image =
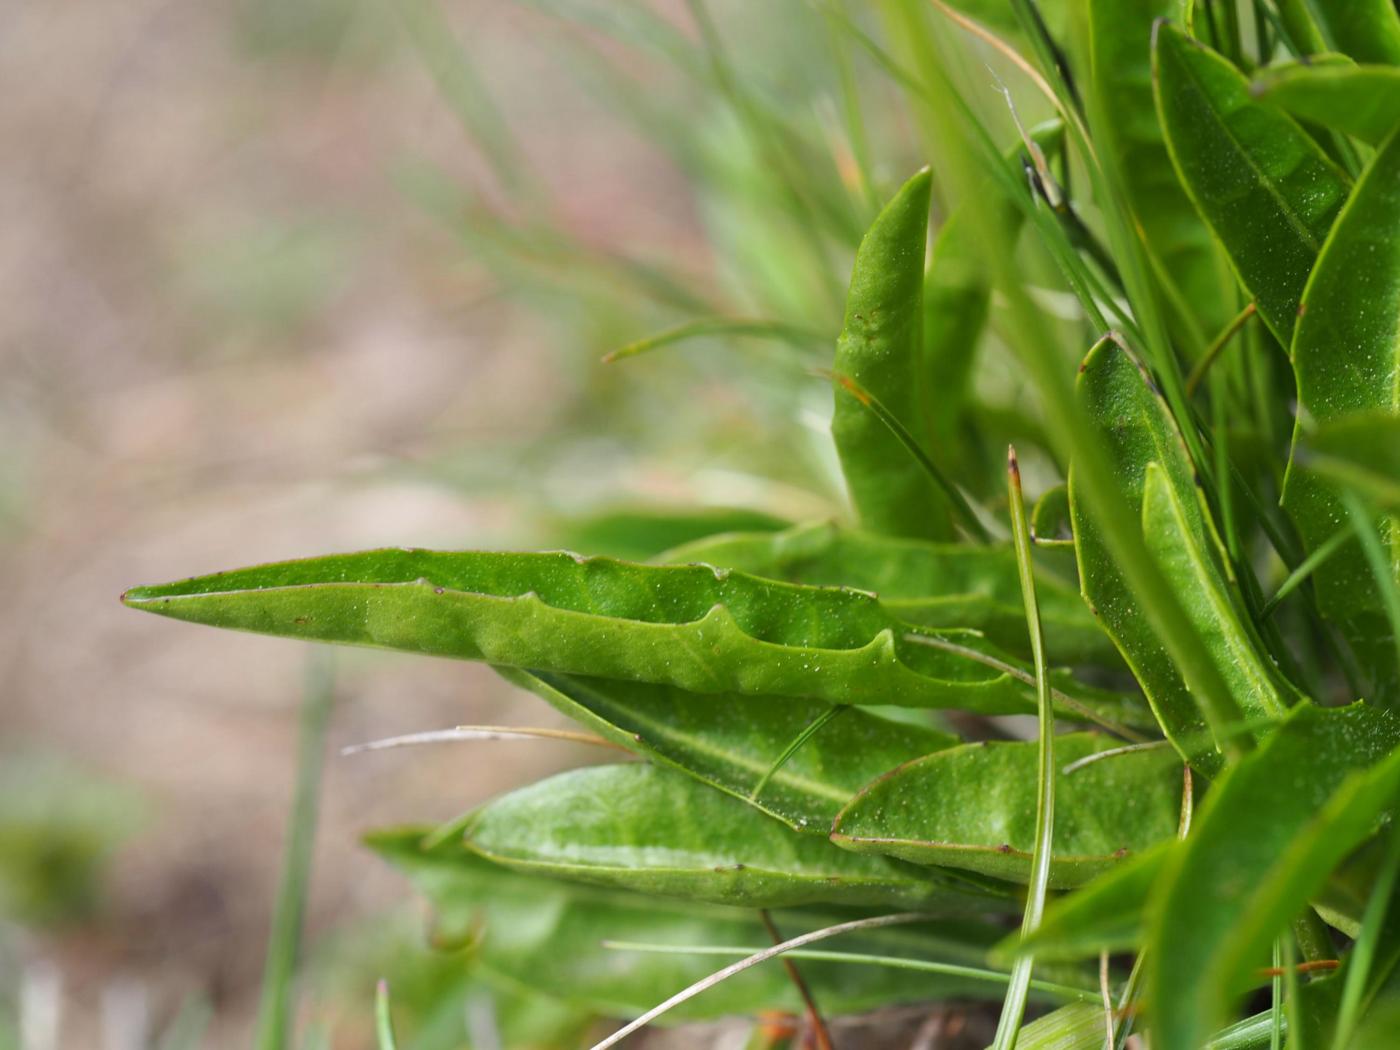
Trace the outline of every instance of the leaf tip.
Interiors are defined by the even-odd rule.
[[[122,605],[132,608],[144,608],[154,599],[156,588],[148,586],[135,586],[122,591],[118,599]]]

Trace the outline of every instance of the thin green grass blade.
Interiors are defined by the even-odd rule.
[[[961,525],[974,539],[985,543],[991,539],[988,529],[956,484],[942,471],[899,418],[872,393],[859,384],[853,377],[838,372],[833,374],[833,379],[842,390],[858,403],[862,410],[871,414],[912,458],[923,473],[947,499]]]
[[[778,756],[756,784],[750,794],[750,800],[756,799],[761,795],[772,779],[805,744],[837,716],[851,709],[848,705],[832,705],[821,712],[806,725]]]
[[[538,202],[543,192],[510,129],[469,57],[462,48],[436,0],[395,0],[407,33],[435,81],[443,98],[491,165],[496,179],[505,192]]]
[[[1278,972],[1271,978],[1271,1000],[1270,1013],[1271,1019],[1270,1050],[1282,1050],[1283,1018],[1283,954],[1281,941],[1276,939],[1274,943],[1272,965]]]
[[[692,320],[627,344],[605,355],[602,362],[611,363],[696,339],[735,336],[776,341],[802,350],[831,343],[830,337],[819,332],[779,321],[740,318],[712,317]]]
[[[375,1021],[378,1050],[398,1050],[391,1017],[389,986],[387,980],[381,978],[377,983],[375,1001]]]
[[[1372,887],[1359,934],[1355,940],[1346,963],[1343,988],[1331,1050],[1348,1050],[1361,1015],[1371,976],[1371,970],[1386,930],[1386,919],[1400,872],[1400,828],[1393,822],[1387,834],[1384,857]]]
[[[311,870],[326,730],[334,698],[333,658],[323,653],[310,657],[302,707],[299,737],[297,778],[285,848],[283,872],[274,913],[265,964],[255,1040],[256,1050],[285,1050],[289,1045],[289,1028],[293,1003],[294,981]]]
[[[1272,614],[1281,602],[1306,581],[1311,575],[1346,543],[1352,538],[1351,530],[1345,528],[1338,531],[1312,551],[1285,579],[1274,594],[1262,608],[1260,614],[1261,618],[1266,618]]]
[[[1016,551],[1037,682],[1039,732],[1038,749],[1038,779],[1035,838],[1027,900],[1022,926],[1023,937],[1034,933],[1042,920],[1050,878],[1054,833],[1056,771],[1054,737],[1054,711],[1051,699],[1043,635],[1040,625],[1032,562],[1030,533],[1022,493],[1019,466],[1014,449],[1008,449],[1008,495],[1014,547]],[[1014,1050],[1024,1014],[1027,994],[1034,966],[1034,953],[1024,951],[1016,960],[1003,1005],[993,1046],[995,1050]]]

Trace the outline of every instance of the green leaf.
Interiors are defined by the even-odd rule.
[[[1186,477],[1170,477],[1166,467],[1156,461],[1146,464],[1143,494],[1143,527],[1148,546],[1160,564],[1202,640],[1205,654],[1214,661],[1246,716],[1280,717],[1290,702],[1301,697],[1284,693],[1287,685],[1263,653],[1263,644],[1248,626],[1248,620],[1227,581],[1227,567],[1204,530],[1209,521],[1203,509],[1203,498]]]
[[[1198,549],[1207,544],[1206,518],[1197,506],[1194,473],[1184,441],[1154,383],[1136,361],[1109,339],[1095,345],[1081,365],[1076,390],[1079,407],[1108,452],[1118,489],[1140,520],[1144,509],[1148,464],[1157,462],[1179,498],[1193,545]],[[1187,686],[1181,667],[1165,651],[1144,609],[1128,587],[1124,573],[1111,557],[1109,544],[1099,524],[1088,511],[1077,470],[1072,465],[1069,482],[1070,505],[1084,598],[1119,648],[1142,688],[1163,730],[1183,756],[1210,768],[1216,759],[1200,752],[1202,742],[1210,739],[1202,712]],[[1201,610],[1187,611],[1194,624]],[[1181,594],[1190,604],[1196,596]]]
[[[1300,422],[1294,438],[1295,446],[1305,438],[1307,422],[1326,428],[1347,414],[1365,411],[1400,413],[1400,239],[1394,232],[1400,228],[1400,135],[1397,131],[1374,156],[1330,236],[1305,291],[1292,353],[1297,380]],[[1350,541],[1317,569],[1313,577],[1320,611],[1339,625],[1371,673],[1378,699],[1393,700],[1400,696],[1400,679],[1380,587],[1358,542]],[[1291,464],[1285,480],[1283,501],[1309,551],[1319,548],[1347,520],[1335,485]],[[1395,452],[1376,449],[1370,461],[1383,463]],[[1378,442],[1394,432],[1394,426],[1376,432],[1371,440]],[[1400,574],[1400,558],[1391,548],[1392,571]]]
[[[882,853],[913,862],[965,869],[1024,884],[1029,877],[1036,811],[1037,743],[989,741],[950,748],[907,764],[868,786],[838,815],[831,837],[845,848]],[[1057,812],[1050,882],[1055,889],[1080,885],[1129,856],[1171,836],[1176,831],[1181,793],[1180,759],[1169,749],[1162,748],[1107,757],[1065,776],[1061,770],[1056,781]],[[1074,733],[1056,738],[1057,760],[1066,764],[1117,744],[1097,733]]]
[[[1178,175],[1202,217],[1215,231],[1260,314],[1285,347],[1290,343],[1304,283],[1349,188],[1347,177],[1289,116],[1251,98],[1247,79],[1224,58],[1202,46],[1168,23],[1158,23],[1153,50],[1156,97],[1162,127]]]
[[[1212,788],[1183,847],[1171,853],[1149,908],[1147,950],[1151,963],[1147,998],[1152,1009],[1154,1045],[1164,1050],[1195,1050],[1226,1017],[1234,999],[1253,984],[1257,967],[1266,964],[1271,943],[1301,911],[1334,866],[1372,832],[1383,808],[1392,804],[1400,777],[1400,721],[1382,710],[1359,703],[1335,710],[1301,704],[1258,749],[1247,755]]]
[[[1302,436],[1303,444],[1294,452],[1298,465],[1312,473],[1322,475],[1335,484],[1351,487],[1362,493],[1381,510],[1391,514],[1400,514],[1400,413],[1392,409],[1377,409],[1343,414],[1327,420],[1314,431]]]
[[[1171,164],[1153,100],[1152,27],[1156,19],[1174,14],[1182,5],[1180,0],[1090,0],[1088,7],[1091,79],[1101,126],[1095,127],[1095,141],[1104,164],[1115,164],[1132,214],[1146,243],[1156,278],[1170,286],[1167,297],[1175,300],[1179,311],[1198,320],[1197,340],[1202,344],[1230,319],[1234,300],[1227,297],[1232,281],[1209,231],[1184,191]]]
[[[973,633],[906,626],[871,595],[853,590],[788,585],[706,566],[656,567],[560,552],[533,554],[386,549],[264,565],[126,592],[126,604],[173,618],[275,635],[486,661],[506,666],[674,685],[693,692],[806,697],[840,703],[964,708],[985,713],[1025,712],[1035,709],[1028,669]],[[1113,708],[1114,698],[1063,679],[1058,684],[1088,706]]]
[[[644,764],[596,766],[564,773],[498,798],[475,811],[464,833],[468,849],[513,870],[710,903],[770,909],[816,903],[933,911],[952,914],[1017,907],[1012,886],[994,890],[883,857],[867,856],[842,850],[823,839],[790,831],[738,800],[678,772]]]
[[[1087,1003],[1072,1003],[1055,1010],[1020,1028],[1015,1043],[1016,1050],[1102,1050],[1105,1039],[1105,1015],[1103,1007]]]
[[[663,508],[622,506],[609,508],[593,514],[554,521],[546,526],[547,545],[557,549],[584,550],[597,554],[637,561],[647,560],[671,548],[697,541],[713,535],[738,531],[755,532],[777,531],[789,527],[789,522],[755,510],[723,507]]]
[[[615,951],[602,947],[603,940],[702,946],[752,946],[770,942],[756,911],[637,894],[610,888],[545,879],[502,868],[470,852],[461,842],[448,841],[428,850],[420,845],[429,828],[407,828],[374,832],[366,838],[369,846],[411,878],[435,908],[434,941],[444,946],[469,944],[484,970],[578,1006],[619,1017],[640,1013],[714,971],[714,962],[706,956]],[[988,997],[1000,994],[997,986],[970,979],[826,962],[803,962],[802,973],[826,1013],[837,1014],[944,996]],[[980,965],[996,929],[979,923],[948,920],[921,926],[870,932],[842,940],[842,949]],[[669,1015],[674,1021],[778,1009],[800,1013],[803,1004],[781,966],[759,967],[723,983]],[[811,910],[775,911],[774,921],[785,936],[793,936],[851,916]]]
[[[924,396],[922,317],[931,178],[927,168],[911,178],[882,211],[865,236],[856,255],[846,307],[845,324],[837,342],[834,372],[849,377],[880,401],[911,432],[920,436],[929,430],[921,416]],[[838,393],[831,428],[847,483],[862,522],[875,531],[912,537],[946,539],[954,535],[949,501],[888,429],[859,400]]]
[[[674,687],[498,668],[505,678],[532,692],[602,736],[656,762],[664,763],[740,799],[797,830],[826,836],[838,811],[867,783],[904,762],[959,743],[956,737],[924,726],[892,721],[858,708],[844,709],[774,772],[774,764],[791,742],[819,718],[829,717],[833,706],[820,701],[795,700],[777,705],[761,698],[729,694],[718,698],[685,692]]]
[[[935,238],[924,279],[922,303],[920,414],[925,429],[915,432],[928,440],[930,450],[937,460],[952,465],[967,460],[967,451],[963,434],[964,410],[970,393],[976,352],[989,314],[991,287],[975,240],[977,225],[966,209],[959,209],[945,222]],[[1020,213],[1009,206],[999,209],[998,219],[1014,230],[1019,227]]]
[[[994,197],[965,202],[954,211],[939,229],[932,246],[923,289],[920,411],[930,454],[937,463],[947,465],[950,474],[976,491],[988,472],[966,417],[979,345],[989,316],[992,292],[990,275],[983,255],[982,222],[993,223],[1008,243],[1015,244],[1023,221],[1022,210],[1003,192],[993,189]],[[1060,120],[1052,120],[1029,130],[1029,137],[1050,161],[1063,151],[1064,127]],[[1020,138],[1004,154],[1008,166],[1019,172],[1027,145]]]
[[[1037,930],[1027,937],[1011,936],[994,951],[993,958],[1011,956],[1023,949],[1033,951],[1039,959],[1072,960],[1095,957],[1102,951],[1116,952],[1139,948],[1142,942],[1145,909],[1154,883],[1162,869],[1168,852],[1175,847],[1172,842],[1163,842],[1121,863],[1050,906]]]
[[[1351,64],[1300,62],[1261,71],[1253,81],[1251,92],[1263,101],[1286,111],[1298,119],[1340,131],[1376,145],[1400,124],[1400,69],[1387,66],[1358,66]]]
[[[1029,653],[1014,552],[1008,545],[982,546],[932,543],[841,529],[831,523],[814,523],[777,533],[720,535],[672,550],[662,557],[672,563],[703,562],[777,580],[817,585],[846,585],[877,594],[883,606],[907,622],[936,627],[962,627],[980,630],[999,646],[1023,656]],[[1091,616],[1074,587],[1049,570],[1036,574],[1048,652],[1060,662],[1117,662],[1112,642]]]
[[[1335,49],[1360,62],[1400,64],[1400,19],[1391,0],[1312,0],[1311,7],[1324,33],[1329,36]]]
[[[1068,485],[1059,484],[1044,492],[1036,502],[1031,517],[1032,533],[1038,546],[1061,544],[1073,545],[1072,523],[1070,515]]]

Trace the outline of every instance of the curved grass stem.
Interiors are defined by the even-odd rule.
[[[1185,382],[1185,390],[1188,397],[1193,396],[1210,368],[1231,340],[1257,311],[1256,304],[1252,300],[1216,337],[1189,373]]]

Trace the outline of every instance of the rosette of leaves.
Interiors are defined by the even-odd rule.
[[[637,762],[583,769],[505,794],[448,828],[374,832],[370,845],[416,881],[438,909],[440,939],[472,949],[485,971],[607,1017],[636,1015],[714,970],[717,956],[762,948],[774,927],[791,936],[855,917],[917,911],[923,922],[857,933],[841,952],[796,959],[802,990],[772,963],[714,987],[670,1016],[709,1017],[774,1009],[827,1015],[951,997],[999,1000],[1013,962],[1043,1006],[1072,1001],[1032,1023],[1003,1022],[997,1046],[1120,1046],[1135,1029],[1160,1050],[1279,1045],[1362,1048],[1398,1006],[1400,836],[1390,829],[1400,781],[1400,531],[1400,20],[1389,0],[1232,4],[1093,0],[1072,13],[1028,0],[993,5],[883,0],[868,11],[813,4],[830,38],[845,121],[837,152],[731,64],[723,28],[696,2],[696,39],[634,16],[589,15],[591,27],[664,54],[731,109],[778,210],[750,236],[795,276],[782,296],[752,290],[772,317],[690,316],[617,357],[699,338],[831,347],[832,436],[851,501],[821,521],[728,528],[724,513],[628,518],[624,561],[594,551],[518,553],[381,550],[260,566],[127,591],[126,604],[177,619],[270,634],[486,662]],[[889,163],[871,164],[861,90],[898,91],[933,165],[896,186],[880,175],[914,150],[888,132]],[[1017,516],[989,465],[1012,439],[1034,468],[1033,554],[1010,542]],[[820,288],[850,264],[843,322],[814,333],[794,287]],[[1039,740],[1002,716],[1041,712]],[[1007,932],[1027,907],[1041,920]],[[824,383],[794,367],[792,385]]]

